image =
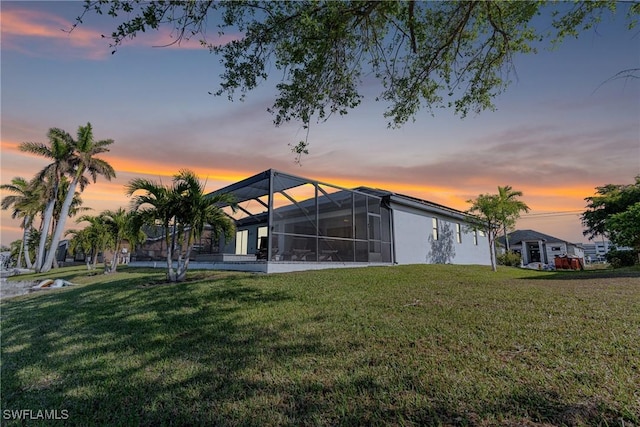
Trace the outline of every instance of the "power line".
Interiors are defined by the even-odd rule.
[[[573,210],[569,211],[564,211],[546,212],[527,214],[523,214],[520,219],[533,218],[551,217],[562,216],[577,216],[575,215],[585,212],[582,210]]]

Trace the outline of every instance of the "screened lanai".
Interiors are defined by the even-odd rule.
[[[234,196],[237,206],[235,211],[229,206],[220,206],[236,222],[236,238],[229,242],[220,242],[220,254],[230,255],[227,259],[239,262],[259,263],[281,265],[279,270],[286,271],[284,264],[379,263],[393,263],[390,210],[381,196],[361,190],[350,190],[273,170],[268,170],[216,191],[211,194],[228,193]]]

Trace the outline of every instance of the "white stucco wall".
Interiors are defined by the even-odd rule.
[[[426,263],[426,257],[429,249],[428,244],[428,234],[431,230],[431,217],[422,216],[407,212],[394,208],[393,213],[393,228],[395,251],[395,261],[399,264],[411,264]]]
[[[584,259],[584,253],[583,249],[578,247],[574,245],[568,245],[564,242],[548,242],[545,244],[547,255],[548,263],[553,264],[556,256],[563,256],[567,255],[574,256]]]
[[[466,231],[463,223],[462,225],[463,234],[461,243],[455,243],[456,247],[456,256],[454,260],[454,264],[466,264],[489,265],[491,264],[490,252],[488,240],[486,236],[482,236],[478,232],[477,239],[477,246],[474,242],[474,231]]]
[[[449,256],[445,257],[451,264],[469,264],[490,265],[490,258],[487,237],[478,234],[477,246],[474,242],[473,231],[465,230],[464,224],[453,218],[435,214],[408,207],[393,205],[393,221],[395,252],[395,261],[399,264],[410,264],[433,263],[433,241],[429,238],[432,234],[432,217],[438,219],[441,240],[446,233],[441,233],[449,226],[451,243],[445,246],[451,249]],[[462,239],[461,243],[457,242],[455,223],[461,223]]]
[[[556,256],[563,256],[567,255],[567,245],[562,242],[552,242],[550,243],[546,243],[545,246],[547,259],[547,263],[554,264]]]

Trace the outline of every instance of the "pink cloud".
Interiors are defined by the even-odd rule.
[[[63,56],[99,60],[109,57],[113,49],[110,45],[109,32],[102,32],[83,23],[73,28],[74,22],[52,13],[24,8],[9,9],[5,7],[0,13],[0,19],[2,23],[2,48],[17,51],[30,56]],[[133,47],[160,47],[186,49],[205,49],[200,41],[203,37],[197,36],[178,40],[176,32],[168,28],[161,28],[161,30],[138,34],[135,38],[125,41],[121,48]],[[236,34],[228,34],[205,39],[206,44],[216,46],[226,44],[243,36]],[[113,21],[111,26],[115,28],[117,22]]]
[[[57,15],[41,11],[26,9],[9,9],[5,8],[0,15],[2,22],[2,29],[3,49],[14,50],[32,56],[46,56],[63,54],[74,57],[83,57],[96,60],[104,58],[109,55],[108,45],[103,40],[99,32],[89,28],[77,27],[72,30],[73,23]]]

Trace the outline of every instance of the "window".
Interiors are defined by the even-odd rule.
[[[432,218],[432,232],[433,240],[438,240],[438,219],[436,218]]]
[[[246,255],[247,253],[248,239],[248,230],[241,230],[236,232],[236,252],[234,252],[238,255]]]
[[[461,225],[458,223],[456,223],[456,237],[457,243],[462,243],[462,238]]]
[[[478,230],[474,230],[473,235],[473,239],[474,245],[478,245]]]
[[[553,246],[555,247],[551,247],[551,250],[557,252],[561,251],[562,249],[562,248],[558,246]]]
[[[258,249],[266,249],[266,245],[268,236],[268,227],[264,226],[263,227],[259,227],[257,231],[258,245],[257,244]],[[262,247],[264,243],[265,247]]]

